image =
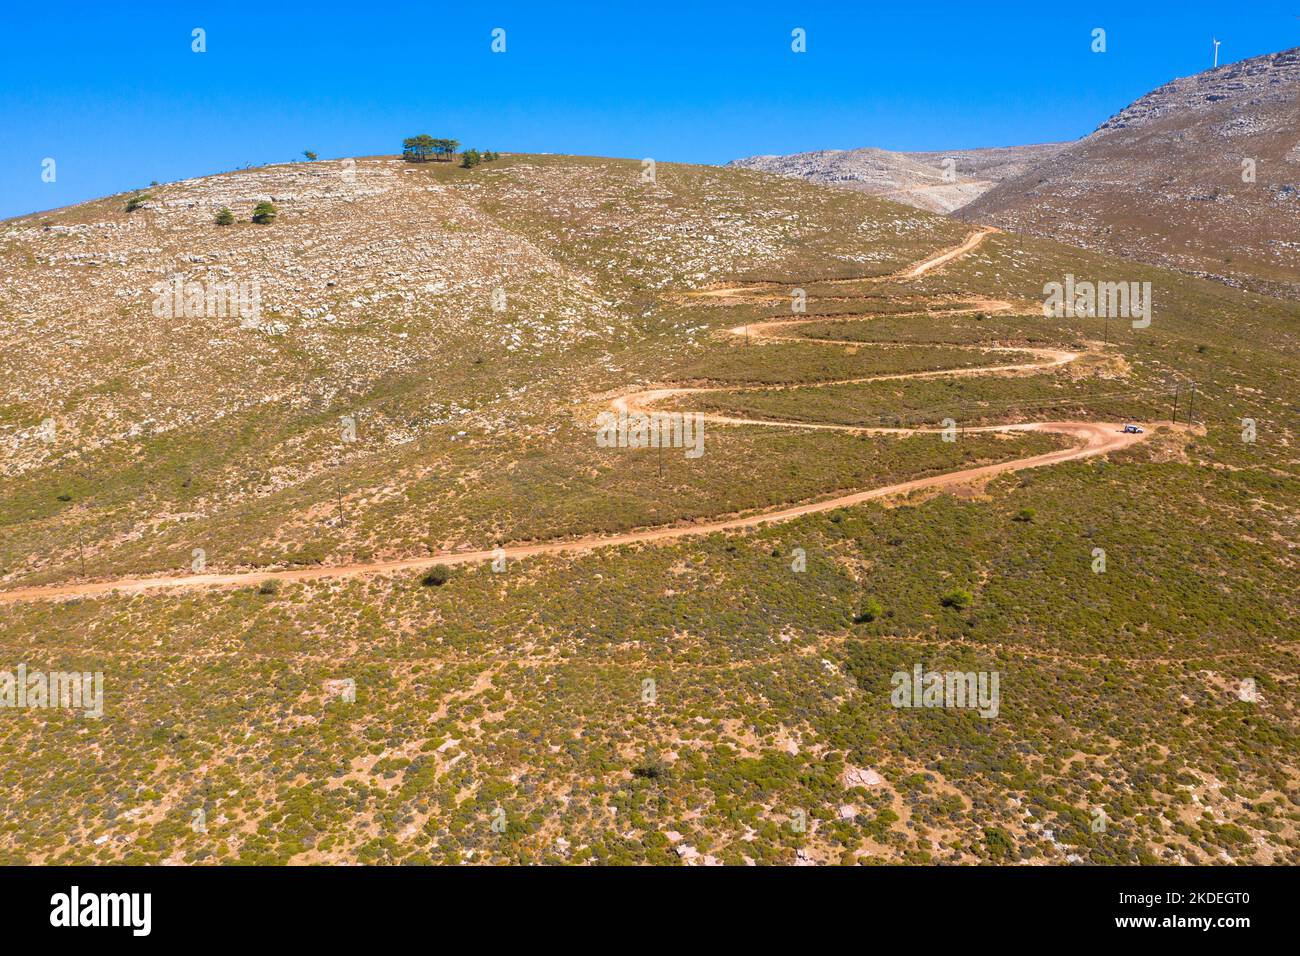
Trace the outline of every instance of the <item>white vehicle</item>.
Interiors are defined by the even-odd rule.
[[[1134,424],[1126,424],[1123,428],[1124,433],[1140,434],[1144,432],[1144,429]]]

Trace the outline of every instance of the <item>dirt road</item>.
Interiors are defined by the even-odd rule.
[[[987,226],[976,230],[960,245],[951,249],[937,254],[919,263],[902,273],[901,277],[907,279],[915,279],[969,252],[978,246],[988,236],[998,231],[995,227]]]
[[[928,489],[980,481],[1002,473],[1039,467],[1117,451],[1143,439],[1146,435],[1122,433],[1120,425],[1073,422],[1050,422],[971,428],[966,432],[986,431],[997,432],[1034,431],[1067,434],[1082,441],[1078,446],[1026,458],[888,485],[864,491],[747,516],[688,525],[654,528],[607,536],[596,536],[479,551],[450,553],[391,561],[269,571],[148,577],[9,590],[0,593],[0,604],[103,595],[112,593],[133,594],[155,589],[183,589],[255,586],[272,579],[285,582],[352,577],[361,575],[419,571],[438,565],[453,565],[491,561],[503,552],[508,561],[548,554],[575,553],[613,546],[654,542],[753,527],[858,504],[866,501]],[[914,429],[862,429],[883,432],[910,432]]]
[[[445,553],[397,560],[292,569],[144,577],[0,590],[0,605],[29,601],[68,599],[113,594],[133,594],[159,589],[190,589],[255,586],[272,579],[285,582],[345,578],[363,575],[415,572],[438,565],[454,565],[490,561],[504,553],[508,561],[543,555],[582,552],[606,547],[647,543],[754,527],[921,490],[982,481],[1002,473],[1045,466],[1113,452],[1145,439],[1148,435],[1123,433],[1122,424],[1066,421],[966,428],[966,432],[1045,432],[1066,435],[1078,441],[1075,446],[1035,456],[892,484],[823,500],[788,506],[745,516],[631,531],[619,534],[510,546],[503,549]],[[1001,366],[893,374],[846,380],[840,384],[883,380],[1030,371],[1074,361],[1084,353],[1011,347],[991,350],[1034,354],[1040,361]],[[630,412],[644,411],[669,398],[714,391],[746,391],[785,387],[694,388],[670,386],[636,391],[610,400],[612,409]],[[704,420],[726,425],[746,425],[888,434],[935,433],[937,429],[880,428],[706,415]],[[979,229],[959,246],[928,258],[905,272],[906,277],[916,278],[970,251],[995,229]],[[748,326],[748,334],[784,339],[776,329],[821,319],[760,322]],[[710,291],[711,296],[743,295],[751,285]],[[734,334],[747,334],[745,325],[728,330]],[[985,303],[990,306],[1011,308],[1010,303]],[[822,381],[809,387],[838,384]]]

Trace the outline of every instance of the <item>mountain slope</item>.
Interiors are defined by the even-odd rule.
[[[1300,306],[1152,267],[1158,312],[1149,326],[1041,313],[1044,280],[1115,274],[1126,262],[1059,243],[984,229],[861,194],[745,170],[660,164],[651,182],[635,160],[515,155],[470,169],[384,158],[272,167],[160,186],[131,214],[122,196],[0,225],[0,671],[103,674],[102,715],[60,707],[4,707],[0,724],[0,863],[1115,863],[1300,862],[1295,790],[1300,701],[1295,674]],[[707,416],[703,451],[602,445],[594,423],[617,403]],[[151,285],[182,272],[196,281],[258,282],[262,315],[169,317],[152,311]],[[917,668],[1000,679],[996,716],[960,707],[898,707],[891,684]],[[1037,423],[1080,423],[1099,442],[1085,458]],[[194,577],[201,587],[111,591],[124,577]],[[282,211],[267,227],[246,221],[254,201],[271,197]],[[459,562],[435,577],[427,559],[450,552]],[[575,552],[561,546],[593,535],[607,544]],[[221,204],[243,221],[215,226]]]
[[[963,206],[998,184],[1055,155],[1069,144],[1047,144],[938,152],[897,152],[873,148],[816,151],[780,156],[757,156],[731,161],[727,166],[760,170],[826,184],[846,187],[931,211],[947,213]]]
[[[410,164],[391,158],[267,167],[159,186],[130,214],[125,195],[10,221],[0,226],[0,471],[8,483],[0,514],[8,545],[0,557],[0,579],[72,572],[84,545],[88,570],[168,568],[200,546],[215,565],[266,565],[480,545],[502,525],[521,538],[591,530],[575,513],[600,509],[608,530],[652,521],[658,508],[622,491],[617,505],[592,492],[588,459],[598,460],[566,406],[619,382],[632,363],[654,372],[656,342],[668,333],[662,294],[754,271],[760,278],[812,265],[831,274],[887,272],[966,235],[966,226],[863,197],[737,171],[660,164],[656,183],[642,183],[640,164],[623,160],[510,156],[470,172],[447,163]],[[257,314],[155,315],[156,288],[179,280],[205,289],[232,284],[258,291]],[[568,444],[579,454],[562,466],[533,451],[539,479],[581,482],[589,492],[582,500],[500,502],[526,466],[515,460],[521,443]],[[430,518],[396,505],[404,495],[450,500]],[[280,216],[266,227],[247,221],[255,201],[273,199]],[[466,486],[437,479],[463,470],[476,476],[477,505]],[[223,228],[212,220],[224,205],[242,220]],[[616,361],[610,355],[631,341],[642,345]],[[353,422],[354,441],[340,441],[346,418]]]
[[[1246,60],[1173,81],[1144,96],[1101,125],[1095,132],[1014,178],[1008,179],[960,210],[959,217],[1168,266],[1273,294],[1300,296],[1300,52],[1299,48]],[[1242,179],[1253,165],[1254,182]]]

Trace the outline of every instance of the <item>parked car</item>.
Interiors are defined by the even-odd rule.
[[[1134,424],[1126,424],[1123,428],[1124,433],[1140,434],[1144,432],[1144,429]]]

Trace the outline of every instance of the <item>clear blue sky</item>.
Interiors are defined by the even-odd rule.
[[[325,158],[398,152],[402,137],[423,132],[497,150],[576,153],[712,163],[752,154],[867,145],[912,150],[1005,145],[1077,138],[1138,96],[1164,82],[1211,66],[1213,35],[1222,39],[1221,63],[1300,45],[1300,0],[952,2],[941,0],[717,3],[662,0],[596,3],[260,2],[13,3],[7,7],[0,44],[0,218],[47,209],[139,186],[294,158],[309,147]],[[808,53],[792,54],[789,35],[795,26],[807,29]],[[490,53],[492,28],[506,29],[507,53]],[[57,160],[57,182],[41,182],[41,163],[47,156]],[[1094,26],[1107,30],[1107,53],[1089,50]],[[207,53],[191,53],[191,29],[206,29]]]

